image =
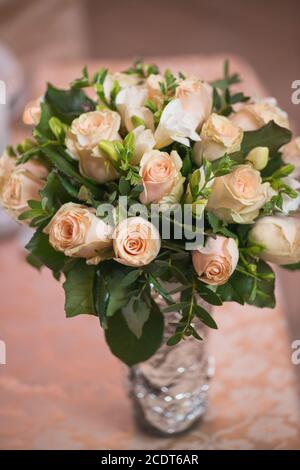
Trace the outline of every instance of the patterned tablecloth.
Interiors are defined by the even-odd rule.
[[[63,290],[46,269],[39,273],[24,263],[24,253],[15,239],[0,244],[0,340],[5,340],[7,351],[7,365],[0,365],[0,449],[42,449],[47,448],[90,449],[300,449],[300,420],[296,381],[291,360],[292,350],[287,336],[284,309],[280,299],[280,286],[277,286],[279,301],[275,310],[245,307],[229,304],[217,309],[215,315],[220,330],[210,333],[209,347],[216,360],[216,373],[211,385],[208,413],[195,429],[183,436],[163,439],[148,436],[135,428],[126,388],[126,368],[107,350],[97,318],[88,315],[66,320],[63,311]],[[199,74],[208,79],[221,74],[221,57],[206,58],[187,58],[159,61],[170,67]],[[63,65],[48,64],[37,71],[32,94],[42,92],[42,83],[47,79],[61,86],[79,74],[79,64]],[[238,59],[232,58],[233,66],[240,71],[245,79],[244,89],[250,93],[265,93],[251,68]],[[112,63],[115,69],[123,68],[124,63]]]

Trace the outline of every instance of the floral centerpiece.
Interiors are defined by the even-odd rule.
[[[17,218],[36,230],[26,247],[29,253],[27,259],[36,269],[46,265],[57,279],[64,277],[65,311],[68,318],[84,313],[98,316],[110,350],[129,366],[147,360],[163,343],[164,314],[178,312],[172,333],[166,340],[170,347],[192,337],[197,341],[203,340],[195,324],[196,319],[210,328],[218,328],[214,318],[198,299],[215,306],[230,301],[262,307],[274,307],[275,274],[268,262],[298,268],[300,259],[300,220],[293,216],[299,205],[299,186],[300,151],[299,138],[293,141],[287,116],[272,99],[256,101],[235,90],[240,77],[230,73],[226,61],[223,78],[209,83],[197,77],[165,71],[162,75],[157,67],[138,61],[130,68],[117,74],[103,68],[90,77],[87,68],[65,91],[48,84],[45,95],[27,106],[24,113],[24,122],[34,126],[32,136],[15,147],[8,147],[0,160],[0,202]],[[162,310],[153,291],[166,303]]]

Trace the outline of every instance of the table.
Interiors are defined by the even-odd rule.
[[[182,436],[163,439],[149,436],[136,429],[127,395],[126,369],[108,350],[97,318],[88,315],[66,320],[63,310],[63,289],[45,268],[39,273],[25,263],[23,250],[16,238],[0,243],[0,297],[1,301],[0,340],[5,341],[7,350],[7,365],[0,365],[0,448],[5,449],[293,449],[300,448],[300,421],[296,382],[291,361],[292,349],[287,335],[285,317],[280,286],[277,286],[278,304],[274,310],[226,304],[214,312],[220,330],[210,333],[209,347],[216,360],[216,374],[211,383],[208,414],[194,430]],[[199,74],[208,79],[220,76],[222,56],[159,59],[159,63],[169,67]],[[80,73],[79,63],[59,64],[44,64],[34,73],[32,96],[42,92],[46,80],[62,86]],[[238,58],[232,57],[233,69],[241,71],[245,81],[243,88],[247,93],[262,95],[266,93],[251,68]],[[124,68],[125,62],[106,62],[115,69]],[[95,69],[97,64],[91,63],[91,69]]]

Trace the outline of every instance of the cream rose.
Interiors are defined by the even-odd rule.
[[[290,175],[297,179],[300,179],[300,136],[298,137],[297,137],[281,148],[282,153],[282,157],[285,163],[287,164],[291,164],[294,166],[294,170],[292,174]]]
[[[120,263],[129,266],[136,267],[140,267],[148,264],[156,258],[160,250],[161,242],[159,233],[155,226],[141,217],[133,217],[123,220],[116,228],[113,235],[113,244],[115,255],[115,260]]]
[[[185,179],[181,174],[182,161],[177,152],[173,150],[170,155],[165,152],[161,152],[157,150],[152,150],[152,151],[145,153],[140,162],[140,175],[142,179],[144,190],[140,196],[140,200],[143,204],[154,203],[175,203],[179,201],[183,193],[183,183]]]
[[[106,140],[110,141],[117,140],[121,140],[120,136],[118,132],[120,127],[121,120],[118,113],[110,110],[105,110],[101,111],[95,111],[84,113],[74,120],[66,136],[65,143],[70,154],[74,159],[79,160],[80,171],[82,175],[90,178],[100,183],[111,181],[117,178],[117,173],[105,153],[99,150],[98,145],[101,140]]]
[[[200,247],[196,250],[192,252],[192,259],[194,268],[200,280],[211,285],[221,285],[227,282],[227,281],[236,268],[239,257],[239,251],[236,243],[234,239],[221,236],[216,236],[215,238],[211,237],[207,239],[204,247]]]
[[[239,110],[235,113],[231,114],[229,118],[233,123],[240,127],[245,131],[251,131],[256,130],[265,125],[273,119],[279,126],[284,127],[289,129],[290,127],[287,113],[282,110],[277,106],[277,101],[273,98],[268,98],[256,103],[242,105]]]
[[[226,153],[232,153],[240,150],[241,144],[243,137],[243,130],[234,124],[227,118],[216,113],[212,113],[204,124],[203,124],[200,136],[201,140],[194,145],[193,152],[195,163],[200,166],[202,163],[203,157],[210,161],[213,161],[221,157]]]
[[[149,129],[147,129],[143,126],[139,126],[132,131],[134,135],[134,153],[132,158],[131,163],[135,165],[139,164],[140,161],[143,155],[153,149],[155,142],[153,132]]]
[[[269,216],[258,219],[251,231],[249,235],[250,239],[263,246],[264,250],[259,255],[263,260],[277,264],[291,264],[300,262],[300,220],[292,217],[276,216]]]
[[[39,123],[41,115],[41,98],[37,98],[37,99],[30,101],[25,107],[22,118],[24,124],[29,125],[36,125]]]
[[[48,225],[43,231],[49,235],[49,241],[55,250],[63,252],[67,257],[75,257],[86,258],[89,264],[96,264],[101,260],[102,252],[112,246],[112,227],[108,225],[102,220],[97,217],[94,209],[81,205],[73,203],[68,203],[63,205],[53,217]]]
[[[262,183],[260,172],[256,170],[250,165],[240,165],[233,170],[230,174],[215,178],[212,186],[212,190],[208,200],[207,209],[213,213],[219,218],[224,221],[242,224],[252,223],[259,214],[261,208],[275,193],[268,182]]]
[[[11,160],[12,159],[7,159],[7,164],[10,168],[6,167],[7,173],[2,180],[0,187],[0,198],[2,205],[16,217],[29,209],[28,204],[28,200],[35,200],[39,201],[41,198],[39,191],[43,188],[48,172],[46,168],[39,163],[32,160],[23,165],[15,166]]]
[[[190,146],[189,139],[196,141],[201,139],[196,131],[200,128],[203,122],[207,118],[211,111],[212,105],[212,88],[206,83],[194,78],[182,80],[176,90],[176,94],[175,98],[167,104],[162,113],[159,124],[155,132],[156,147],[161,148],[168,145],[174,141]]]
[[[119,92],[116,98],[116,103],[117,109],[120,114],[122,118],[122,123],[129,133],[131,131],[137,126],[135,121],[137,120],[144,124],[148,128],[154,131],[154,121],[152,112],[144,106],[144,105],[148,98],[148,94],[147,87],[144,85],[140,86],[130,86],[123,89]]]

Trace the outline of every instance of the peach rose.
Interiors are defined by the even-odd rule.
[[[240,165],[233,170],[230,174],[215,178],[212,186],[212,190],[208,200],[207,209],[213,213],[219,218],[224,221],[242,224],[252,223],[259,214],[259,211],[262,207],[275,193],[268,182],[262,183],[260,172],[254,169],[249,163],[245,165]]]
[[[256,130],[265,125],[273,119],[279,126],[284,127],[289,129],[290,127],[287,113],[282,110],[277,106],[277,101],[273,98],[268,98],[256,103],[242,105],[239,110],[235,113],[231,114],[229,118],[233,123],[240,127],[245,131],[251,131]]]
[[[41,115],[41,98],[37,98],[37,99],[30,101],[25,107],[22,118],[24,124],[29,125],[36,125],[39,123]]]
[[[259,257],[266,261],[277,264],[291,264],[300,262],[300,220],[292,217],[278,216],[269,216],[258,219],[251,231],[249,235],[250,239],[263,246],[264,250],[259,255]]]
[[[291,164],[294,166],[294,170],[292,174],[290,175],[297,179],[300,179],[300,136],[298,137],[297,137],[281,148],[283,161],[287,164]]]
[[[175,203],[179,201],[183,193],[183,183],[185,179],[181,174],[180,170],[182,166],[182,161],[177,152],[173,150],[170,155],[165,152],[161,152],[157,150],[153,150],[144,154],[140,163],[140,175],[143,182],[144,190],[140,196],[140,200],[143,204],[154,203]]]
[[[148,264],[156,258],[160,250],[161,244],[160,236],[158,231],[154,225],[141,217],[132,217],[124,220],[117,226],[113,235],[113,244],[115,255],[115,260],[120,263],[129,266],[136,267],[140,267]]]
[[[216,236],[215,238],[211,237],[207,239],[204,247],[200,247],[196,250],[192,252],[192,259],[194,268],[200,280],[211,285],[220,285],[225,284],[236,268],[239,257],[239,251],[236,243],[234,239],[221,236]]]
[[[203,124],[200,136],[201,140],[195,144],[193,151],[194,159],[197,165],[201,166],[203,157],[210,161],[213,161],[221,157],[226,153],[232,153],[240,150],[241,144],[243,137],[243,130],[234,124],[227,118],[216,113],[212,113],[204,124]]]
[[[99,149],[98,145],[100,141],[105,140],[111,141],[116,140],[122,140],[118,132],[120,127],[121,120],[118,113],[110,110],[104,110],[102,111],[95,111],[84,113],[74,120],[66,136],[65,143],[70,154],[74,159],[79,160],[80,171],[82,175],[90,178],[100,183],[111,181],[117,178],[117,173],[106,155]]]
[[[49,234],[49,241],[55,250],[63,252],[66,256],[75,257],[86,258],[89,264],[97,264],[101,259],[101,252],[112,246],[112,228],[95,215],[95,209],[78,204],[72,203],[65,203],[58,211],[44,230],[44,233]]]
[[[44,166],[32,160],[25,164],[11,167],[10,172],[1,183],[0,190],[0,199],[3,206],[5,208],[16,218],[21,214],[29,209],[28,204],[28,200],[35,200],[39,201],[41,198],[39,191],[43,188],[48,172]],[[11,166],[12,162],[8,160],[8,164]]]
[[[212,107],[212,91],[211,86],[194,77],[181,81],[176,90],[176,94],[175,99],[171,100],[164,109],[161,116],[159,124],[155,132],[156,148],[161,148],[168,145],[174,141],[190,146],[189,139],[197,142],[200,138],[196,131],[200,128],[203,122],[210,114]]]

